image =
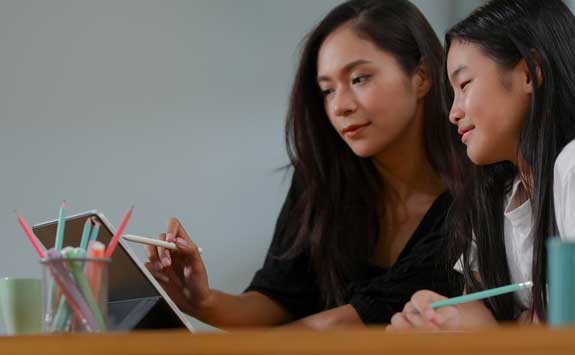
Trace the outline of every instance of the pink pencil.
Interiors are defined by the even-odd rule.
[[[16,211],[15,211],[18,221],[20,225],[24,231],[30,241],[38,254],[40,258],[44,259],[46,255],[46,252],[44,248],[38,238],[33,232],[23,217]]]
[[[123,218],[115,234],[108,245],[106,249],[106,252],[105,257],[107,258],[111,258],[114,251],[118,243],[120,238],[123,234],[128,222],[131,217],[134,207],[135,206],[132,206]]]

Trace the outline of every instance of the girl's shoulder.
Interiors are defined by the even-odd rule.
[[[556,160],[554,166],[554,173],[556,180],[561,181],[569,177],[575,169],[575,139],[566,145],[561,151]]]
[[[572,141],[565,146],[558,156],[555,162],[554,173],[553,193],[556,222],[559,234],[563,238],[569,238],[575,235],[575,219],[572,217],[575,212],[575,141]]]

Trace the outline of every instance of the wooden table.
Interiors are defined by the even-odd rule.
[[[478,332],[460,333],[416,333],[390,334],[379,328],[360,330],[343,330],[326,332],[265,330],[241,331],[226,333],[191,333],[179,331],[171,332],[142,332],[102,335],[60,335],[5,337],[0,337],[0,354],[5,355],[32,354],[36,355],[117,354],[302,354],[415,354],[419,355],[434,354],[489,354],[523,355],[534,354],[564,354],[575,355],[575,328],[556,330],[547,329],[542,327],[524,328],[511,327]]]

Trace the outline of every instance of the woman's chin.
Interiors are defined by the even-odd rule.
[[[355,155],[361,158],[368,158],[373,156],[377,153],[373,147],[363,146],[353,146],[349,148],[351,148]]]

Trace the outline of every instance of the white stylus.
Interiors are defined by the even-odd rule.
[[[139,236],[133,235],[126,234],[122,235],[123,239],[134,242],[144,244],[157,246],[172,250],[176,250],[177,248],[175,244],[173,243],[160,240],[146,237]],[[197,247],[200,254],[203,252],[202,248]]]

